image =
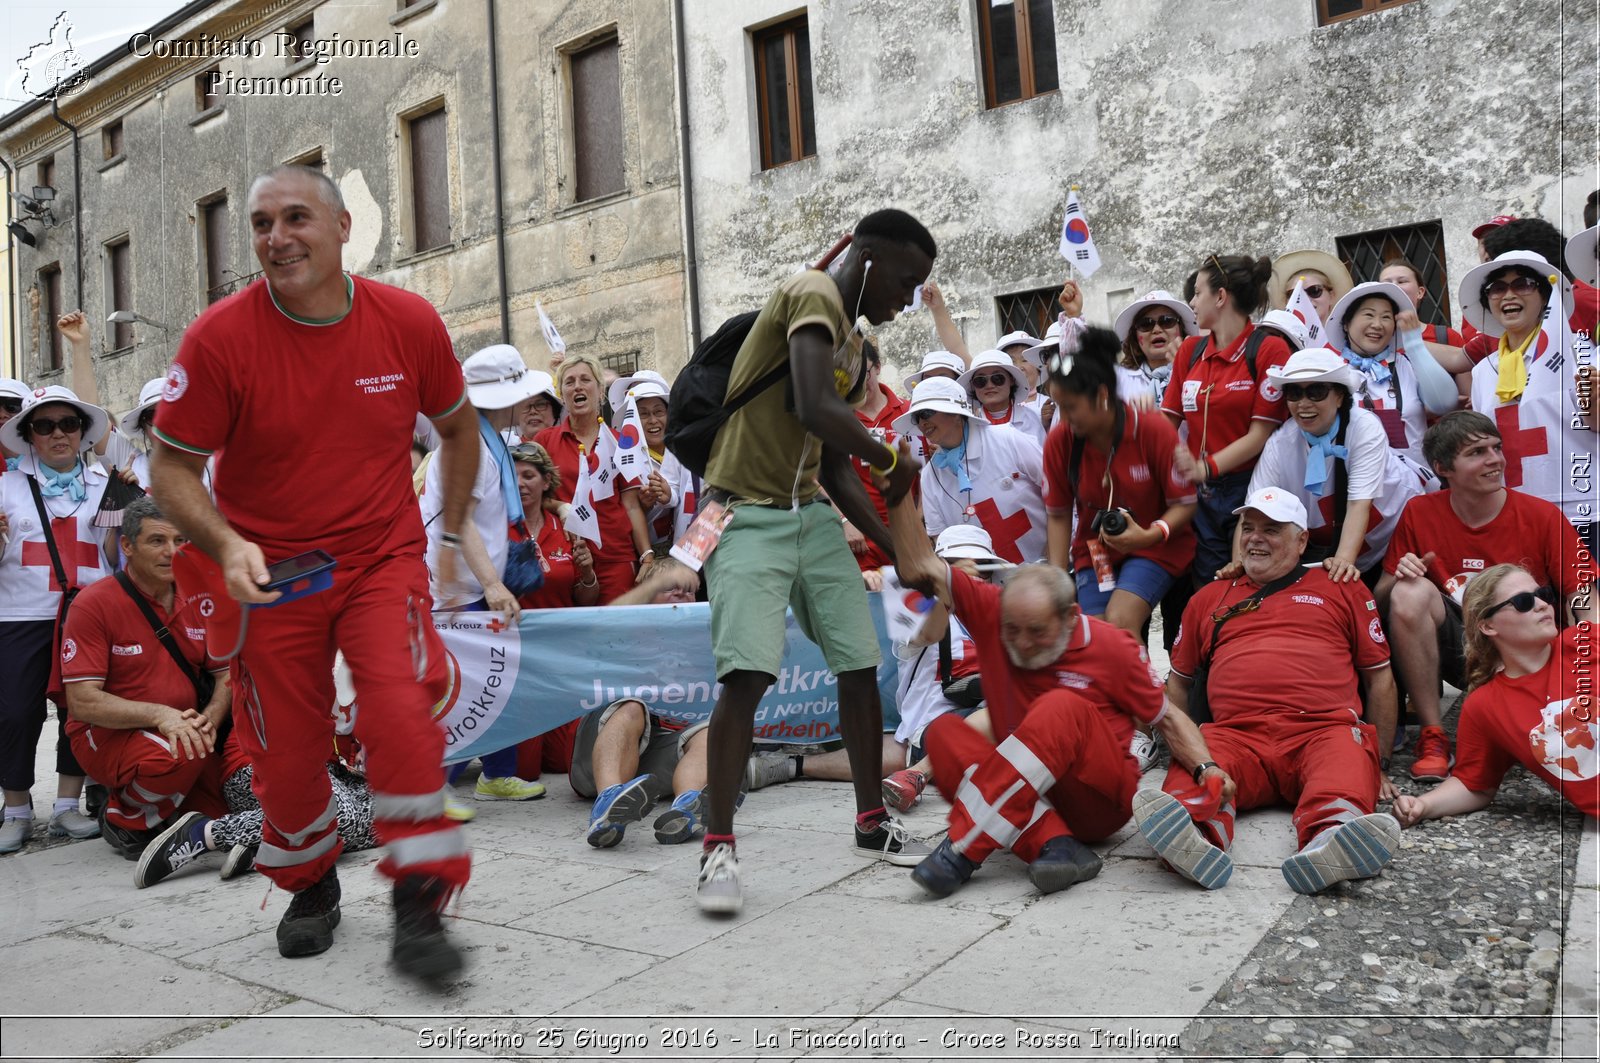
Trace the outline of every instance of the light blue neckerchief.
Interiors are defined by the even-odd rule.
[[[49,497],[69,496],[72,501],[81,502],[86,499],[87,490],[83,478],[80,474],[81,463],[75,462],[73,468],[65,472],[58,472],[38,461],[37,466],[40,477],[40,491],[42,496]]]
[[[974,489],[965,467],[966,448],[970,430],[970,424],[964,424],[962,442],[957,446],[949,449],[941,448],[934,453],[931,460],[935,468],[954,472],[957,478],[959,492],[969,492]]]
[[[1380,386],[1388,384],[1392,375],[1388,362],[1392,362],[1396,356],[1393,338],[1390,343],[1379,355],[1370,358],[1357,353],[1346,343],[1343,352],[1343,357],[1348,364],[1366,374],[1372,382]]]
[[[478,412],[480,437],[497,461],[501,489],[506,505],[510,524],[515,525],[523,521],[525,516],[519,490],[517,472],[506,443],[500,433],[491,426],[485,414]]]
[[[1326,458],[1331,457],[1342,460],[1348,460],[1348,448],[1333,442],[1341,426],[1341,417],[1337,415],[1325,435],[1318,436],[1301,429],[1302,435],[1310,447],[1304,479],[1304,486],[1315,496],[1320,496],[1326,477]]]

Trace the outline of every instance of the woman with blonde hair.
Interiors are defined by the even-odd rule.
[[[1452,776],[1425,795],[1397,797],[1393,811],[1403,826],[1410,827],[1423,820],[1474,812],[1489,805],[1508,769],[1520,763],[1589,817],[1600,815],[1600,728],[1595,723],[1596,709],[1592,668],[1593,634],[1585,624],[1561,630],[1552,588],[1539,586],[1524,567],[1500,563],[1470,580],[1463,597],[1467,694],[1458,725],[1456,759]]]

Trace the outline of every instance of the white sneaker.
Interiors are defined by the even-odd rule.
[[[1324,830],[1301,850],[1284,861],[1280,870],[1295,893],[1314,894],[1339,882],[1375,876],[1388,864],[1399,847],[1401,831],[1398,821],[1387,813],[1371,813]]]
[[[733,847],[725,843],[719,843],[702,856],[702,862],[695,889],[695,898],[701,910],[709,913],[730,914],[738,912],[742,907],[742,889],[738,861]]]
[[[20,851],[31,836],[34,823],[32,815],[25,817],[5,817],[0,826],[0,855]]]
[[[1140,774],[1149,770],[1154,764],[1157,758],[1159,750],[1157,739],[1153,733],[1148,734],[1135,728],[1129,747],[1129,752],[1136,760]]]
[[[748,762],[744,786],[748,790],[757,790],[767,786],[792,781],[795,777],[796,766],[791,755],[775,752],[760,752],[752,755]]]

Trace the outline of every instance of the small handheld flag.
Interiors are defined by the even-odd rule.
[[[652,468],[652,464],[634,394],[630,389],[624,402],[621,428],[617,434],[614,467],[625,478],[636,480],[647,479]]]
[[[551,320],[543,309],[541,304],[536,301],[536,308],[542,333],[549,349],[556,354],[564,354],[566,350],[566,344]]]
[[[616,438],[609,427],[603,422],[599,426],[595,449],[597,460],[597,467],[591,475],[592,498],[597,501],[611,498],[616,490],[616,478],[618,474],[615,459],[617,451]]]
[[[1087,279],[1100,267],[1101,261],[1079,198],[1078,190],[1075,186],[1069,195],[1060,238],[1059,253]]]
[[[594,504],[592,480],[589,470],[587,453],[580,444],[578,479],[574,489],[571,507],[564,518],[563,525],[566,530],[591,541],[597,548],[602,545],[600,527]]]
[[[898,643],[910,643],[917,639],[929,614],[934,608],[936,601],[901,583],[894,568],[886,567],[881,570],[883,579],[881,598],[887,632],[892,640]]]
[[[1316,308],[1310,297],[1305,293],[1303,279],[1297,279],[1294,289],[1286,303],[1286,309],[1305,325],[1308,348],[1323,347],[1327,341],[1324,332],[1324,325]]]

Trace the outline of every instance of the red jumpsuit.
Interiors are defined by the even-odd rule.
[[[423,530],[411,482],[409,445],[418,411],[438,420],[465,401],[464,381],[444,325],[430,304],[414,294],[352,277],[350,311],[332,324],[306,324],[277,308],[263,280],[208,309],[189,327],[169,376],[154,431],[168,445],[197,454],[220,452],[214,481],[218,509],[240,535],[261,547],[269,564],[318,547],[338,559],[332,589],[294,602],[249,612],[247,641],[233,664],[235,729],[254,766],[254,789],[266,817],[256,866],[286,890],[310,887],[333,865],[341,846],[325,763],[333,740],[334,650],[343,650],[363,706],[354,729],[366,752],[376,834],[388,851],[378,869],[390,877],[425,875],[459,888],[470,875],[470,860],[461,828],[443,816],[443,736],[430,715],[445,682],[444,651],[432,629]]]

